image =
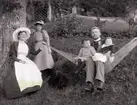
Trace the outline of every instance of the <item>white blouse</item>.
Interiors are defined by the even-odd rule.
[[[19,41],[17,53],[17,57],[18,59],[22,59],[23,61],[24,57],[25,59],[28,54],[29,49],[27,44],[23,41]]]

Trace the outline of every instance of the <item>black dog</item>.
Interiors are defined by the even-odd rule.
[[[67,75],[68,74],[63,73],[62,71],[54,70],[54,71],[51,75],[48,81],[49,86],[54,87],[52,88],[62,89],[68,86],[69,84],[69,79]]]

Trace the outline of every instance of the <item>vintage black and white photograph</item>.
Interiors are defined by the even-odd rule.
[[[0,74],[0,105],[137,105],[137,38],[137,0],[0,0]]]

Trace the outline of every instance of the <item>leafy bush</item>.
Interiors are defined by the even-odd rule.
[[[85,27],[87,26],[83,24],[82,20],[77,19],[75,15],[69,15],[61,19],[57,22],[55,23],[53,29],[52,34],[51,32],[52,37],[69,37],[78,36],[82,36],[86,34],[86,36],[89,32],[89,30]]]
[[[91,35],[90,30],[89,32],[89,27],[85,24],[84,23],[82,19],[75,18],[77,17],[74,15],[69,15],[61,19],[56,22],[52,23],[52,30],[50,27],[50,32],[49,33],[51,36],[52,37],[56,39],[56,38],[61,37],[59,38],[66,37],[71,37],[75,38],[76,36],[80,36],[84,37],[82,36],[86,37]],[[95,22],[95,26],[98,26],[103,32],[102,31],[103,37],[111,36],[110,37],[123,39],[124,38],[132,38],[136,36],[136,32],[135,30],[129,31],[130,30],[120,31],[103,31],[103,27],[106,25],[106,21],[100,21],[99,17]],[[47,26],[49,27],[51,26]]]
[[[120,39],[130,38],[137,37],[136,34],[137,32],[136,31],[132,31],[132,33],[128,31],[125,31],[121,32],[112,32],[110,33],[106,32],[102,32],[103,37],[110,37]]]
[[[14,11],[16,8],[16,10],[22,8],[20,4],[17,2],[15,1],[17,0],[11,0],[13,1],[9,0],[1,0],[0,3],[1,4],[0,11],[1,14],[10,13]]]

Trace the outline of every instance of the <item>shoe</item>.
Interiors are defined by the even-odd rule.
[[[103,91],[103,88],[98,87],[97,90],[102,91]]]
[[[102,91],[103,91],[103,87],[104,83],[100,81],[99,82],[99,87],[98,85],[97,90]]]
[[[87,83],[85,88],[83,89],[87,92],[92,92],[93,94],[94,90],[94,87],[92,83]]]
[[[94,92],[94,88],[85,88],[86,93],[87,92],[89,92],[93,93]]]

